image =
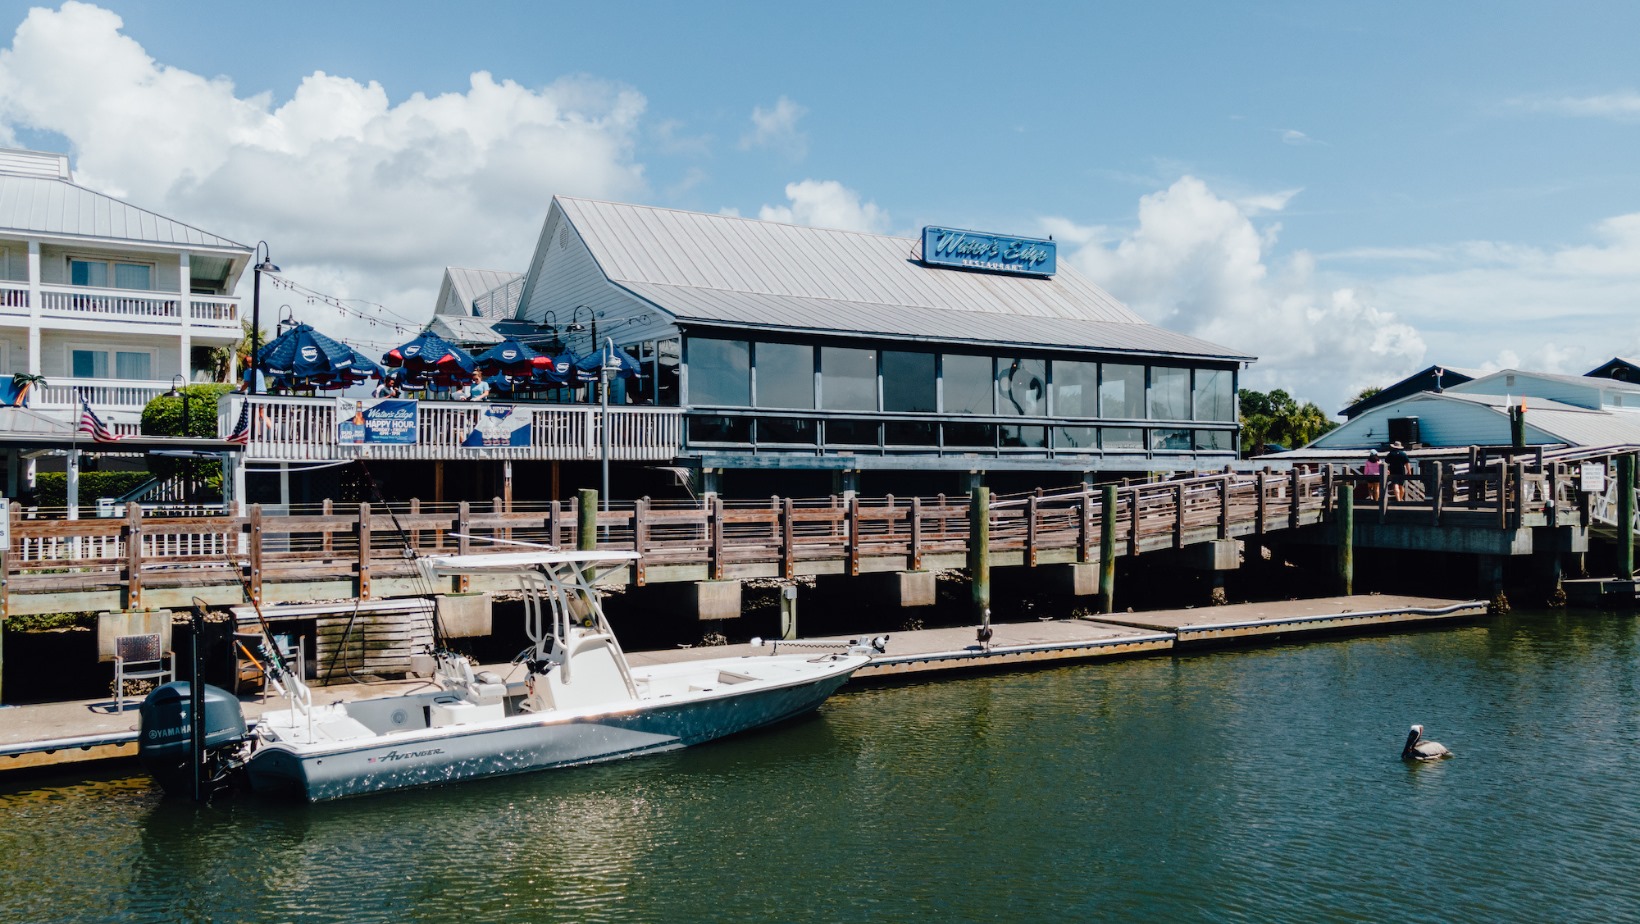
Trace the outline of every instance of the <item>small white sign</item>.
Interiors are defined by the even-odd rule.
[[[1587,493],[1604,494],[1606,490],[1606,468],[1604,463],[1585,462],[1580,465],[1580,487],[1582,491]]]

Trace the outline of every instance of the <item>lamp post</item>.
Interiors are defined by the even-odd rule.
[[[600,428],[602,432],[602,491],[603,509],[607,511],[609,507],[609,462],[611,451],[610,421],[608,416],[609,406],[608,398],[610,375],[609,363],[613,356],[612,338],[604,350],[604,361],[600,363],[599,378],[601,389],[601,401]]]
[[[162,396],[172,398],[180,398],[182,405],[182,423],[180,436],[191,437],[191,421],[189,395],[184,389],[184,376],[179,373],[173,376],[171,389]],[[184,498],[185,502],[192,498],[192,477],[193,465],[192,461],[183,462]]]
[[[279,272],[280,268],[272,262],[268,246],[265,241],[259,241],[253,253],[253,261],[259,253],[263,261],[254,265],[253,314],[251,336],[251,347],[249,361],[250,367],[250,380],[247,392],[252,395],[257,394],[257,382],[255,371],[260,343],[260,284],[262,272]]]

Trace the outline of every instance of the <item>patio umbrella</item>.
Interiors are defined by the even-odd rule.
[[[487,375],[494,375],[499,372],[512,376],[528,376],[534,371],[535,361],[540,355],[534,350],[516,339],[508,338],[475,358],[476,365]]]
[[[577,355],[567,350],[554,357],[538,356],[532,363],[535,370],[531,382],[540,386],[563,386],[577,384],[576,371]]]
[[[469,380],[476,365],[472,355],[428,331],[424,331],[413,340],[389,351],[383,356],[384,365],[395,368],[402,367],[410,377],[425,378],[436,384],[446,385]]]
[[[286,330],[258,351],[256,366],[266,375],[294,380],[315,379],[328,379],[354,367],[357,355],[352,348],[317,331],[307,324],[299,323]]]
[[[599,381],[606,368],[611,378],[629,378],[641,376],[641,369],[636,360],[624,351],[607,346],[580,358],[574,363],[577,380],[582,383],[589,383]]]

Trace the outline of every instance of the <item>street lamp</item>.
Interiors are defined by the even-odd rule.
[[[257,395],[257,382],[255,372],[258,351],[260,346],[260,284],[262,272],[280,273],[280,268],[272,262],[268,246],[265,241],[259,241],[253,253],[253,261],[260,252],[263,261],[253,266],[254,279],[253,302],[253,321],[251,334],[250,367],[250,380],[248,394]]]
[[[184,376],[179,373],[173,376],[171,389],[162,396],[169,398],[180,398],[182,405],[182,424],[180,436],[191,437],[191,418],[189,408],[189,396],[184,389]],[[192,482],[193,462],[183,462],[184,502],[191,501],[193,488]]]

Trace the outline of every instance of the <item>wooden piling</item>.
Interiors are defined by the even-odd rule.
[[[1617,481],[1618,517],[1617,529],[1618,551],[1618,576],[1625,580],[1633,580],[1635,575],[1634,556],[1635,474],[1635,455],[1625,454],[1617,457]]]
[[[976,618],[982,620],[991,607],[989,539],[990,528],[990,493],[988,487],[978,486],[972,489],[970,500],[970,536],[968,546],[968,569],[970,573],[972,602]]]
[[[1353,485],[1347,482],[1341,482],[1337,487],[1336,521],[1337,533],[1337,568],[1341,594],[1346,596],[1353,595],[1353,550],[1354,504]]]
[[[1107,484],[1103,490],[1101,516],[1099,589],[1103,613],[1114,613],[1114,598],[1117,504],[1118,491],[1114,484]]]
[[[577,531],[577,549],[581,551],[594,551],[597,546],[597,530],[598,490],[584,487],[577,492]]]

